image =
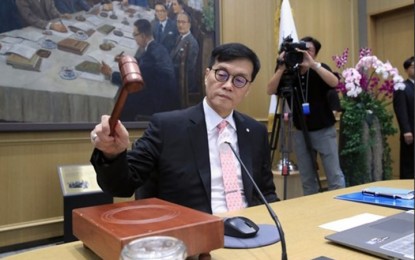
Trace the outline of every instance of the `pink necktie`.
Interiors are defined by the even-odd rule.
[[[225,196],[227,207],[229,211],[241,209],[243,207],[242,200],[241,192],[239,186],[238,187],[237,175],[235,158],[228,144],[225,143],[225,141],[229,141],[229,131],[224,131],[228,123],[227,121],[223,120],[218,126],[219,132],[218,141],[220,158],[223,177],[224,186],[225,192]]]

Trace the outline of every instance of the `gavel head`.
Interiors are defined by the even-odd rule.
[[[139,67],[135,58],[127,55],[123,55],[119,60],[118,64],[119,66],[120,72],[122,79],[123,88],[124,88],[130,93],[142,90],[144,84]]]

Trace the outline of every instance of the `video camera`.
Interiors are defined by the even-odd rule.
[[[298,64],[301,64],[303,61],[303,53],[297,51],[296,49],[304,50],[308,49],[305,42],[301,41],[297,43],[294,43],[293,40],[289,34],[287,37],[283,38],[283,42],[281,46],[280,52],[284,51],[285,52],[284,59],[285,63],[288,68],[291,68]]]

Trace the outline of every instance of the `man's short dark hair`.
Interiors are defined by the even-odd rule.
[[[134,26],[138,29],[139,33],[141,33],[147,36],[151,36],[152,34],[152,29],[151,25],[149,21],[145,19],[139,19],[134,22]]]
[[[321,43],[316,39],[310,36],[306,36],[301,39],[301,41],[308,42],[312,42],[313,46],[314,44],[315,50],[315,54],[316,56],[319,52],[321,48]]]
[[[154,6],[158,5],[163,6],[166,11],[167,11],[167,7],[165,3],[165,1],[159,0],[157,0],[154,5]]]
[[[404,61],[403,66],[406,71],[409,67],[410,67],[413,62],[414,64],[414,56],[411,57]]]
[[[219,62],[224,62],[231,61],[239,59],[248,59],[253,63],[252,79],[252,83],[260,69],[260,62],[255,52],[246,46],[242,44],[238,43],[229,43],[223,44],[218,46],[214,48],[211,54],[209,65],[208,67],[211,68],[217,60]]]

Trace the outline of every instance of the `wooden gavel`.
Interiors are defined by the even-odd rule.
[[[119,93],[110,118],[109,117],[110,132],[110,136],[114,136],[115,127],[118,121],[127,98],[128,94],[142,90],[144,84],[139,67],[135,58],[127,55],[120,56],[118,63],[122,80],[122,86]]]

